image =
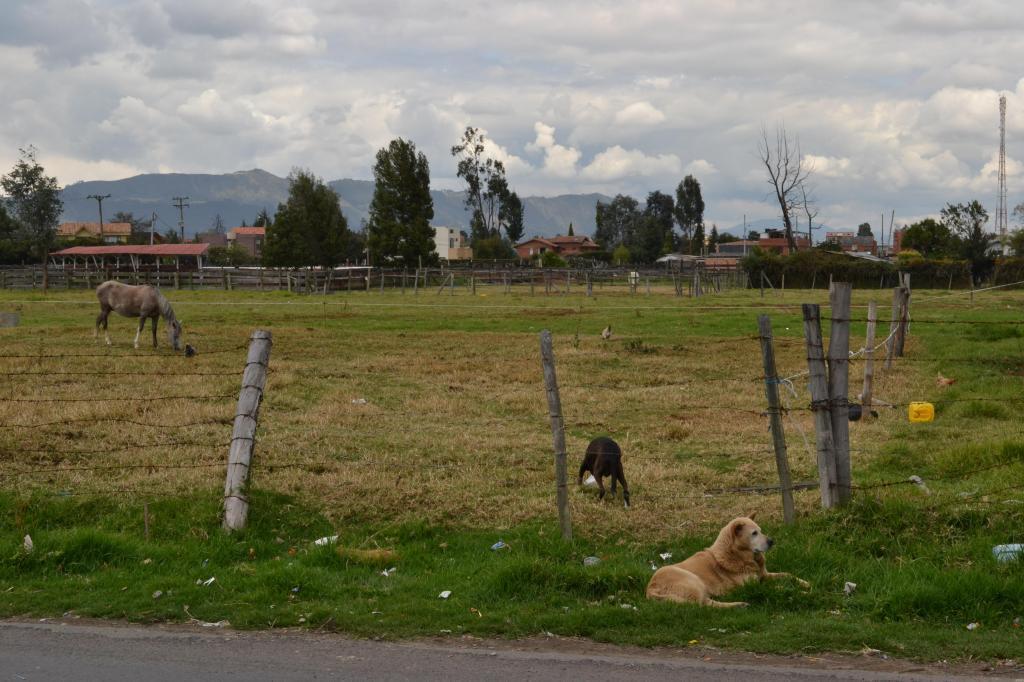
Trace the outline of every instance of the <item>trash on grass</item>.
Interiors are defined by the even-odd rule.
[[[331,536],[326,536],[318,539],[314,541],[314,546],[324,546],[336,543],[338,539],[338,535],[333,535]]]
[[[584,481],[584,486],[589,487],[597,487],[598,485],[597,481],[592,474],[588,474],[588,477]]]
[[[443,590],[438,596],[439,599],[447,599],[451,596],[452,592],[449,590]]]
[[[1019,557],[1024,550],[1024,544],[1014,543],[994,546],[992,551],[995,559],[1000,562],[1009,562]]]
[[[23,548],[26,553],[30,553],[34,550],[34,545],[32,539],[30,535],[26,534],[23,541]]]
[[[210,577],[208,580],[197,579],[196,584],[198,585],[209,586],[216,581],[216,577]]]
[[[651,562],[650,565],[651,570],[653,571],[657,571],[658,569],[654,562]]]
[[[855,592],[857,588],[857,584],[853,582],[845,582],[843,590],[847,596],[851,595]]]
[[[968,631],[973,631],[981,627],[981,624],[978,622],[973,622],[966,625],[966,629],[970,630]]]
[[[509,548],[509,545],[502,540],[499,539],[499,541],[493,544],[490,548],[492,551],[496,551]]]
[[[159,590],[155,590],[157,591],[153,592],[152,597],[154,600],[159,599],[164,595],[163,591]]]
[[[659,554],[660,558],[664,561],[666,561],[672,558],[672,553],[668,552],[664,552],[664,553]]]
[[[368,403],[368,401],[364,398],[358,398],[351,400],[352,404],[357,405],[364,405]]]
[[[478,616],[478,618],[482,618],[482,613],[477,609],[478,608],[472,607],[468,610],[472,613]]]
[[[382,571],[381,574],[385,577],[390,577],[397,569],[397,567],[390,567],[392,568],[387,568]]]
[[[624,609],[638,611],[637,607],[631,604],[625,603],[620,603],[620,607]]]
[[[599,564],[602,560],[596,556],[587,556],[583,561],[583,566],[593,566]]]
[[[931,494],[929,489],[920,476],[916,475],[912,475],[907,479],[916,486],[923,492],[926,494]]]

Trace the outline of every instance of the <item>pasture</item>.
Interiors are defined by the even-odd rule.
[[[509,295],[481,288],[475,296],[377,292],[308,296],[278,292],[166,291],[197,355],[171,354],[161,327],[159,349],[131,349],[134,321],[110,317],[111,348],[91,337],[97,306],[92,292],[0,293],[0,310],[20,313],[21,325],[0,330],[0,471],[5,528],[0,563],[0,611],[6,615],[75,612],[140,619],[229,619],[237,626],[309,625],[393,636],[457,633],[517,635],[551,632],[642,644],[708,643],[770,651],[877,648],[907,657],[1008,657],[1022,644],[1012,618],[1024,615],[1021,562],[995,565],[991,545],[1021,540],[1024,441],[1019,419],[1024,371],[1024,294],[1002,290],[977,295],[973,307],[962,293],[916,291],[907,354],[886,371],[876,362],[874,395],[898,406],[850,427],[855,502],[847,509],[823,513],[815,489],[796,492],[798,524],[785,529],[778,496],[719,491],[777,483],[764,392],[756,315],[771,314],[781,376],[806,370],[799,303],[827,303],[827,291],[732,292],[690,300],[657,290],[651,295]],[[660,552],[671,551],[677,560],[707,544],[725,520],[753,512],[779,543],[768,564],[804,576],[816,586],[810,594],[785,586],[749,586],[741,596],[755,605],[743,613],[705,615],[697,609],[643,602],[643,586]],[[540,364],[538,332],[552,330],[572,482],[589,438],[607,433],[620,442],[633,499],[631,510],[570,485],[575,541],[566,547],[557,538],[551,439]],[[273,331],[273,348],[253,467],[253,527],[239,539],[219,535],[217,518],[230,433],[248,335],[257,328]],[[796,377],[785,424],[793,481],[818,480],[807,384]],[[863,345],[865,302],[879,301],[879,341],[887,334],[890,290],[855,290],[851,349]],[[336,532],[352,550],[393,548],[395,560],[312,547],[311,540]],[[905,403],[935,400],[938,416],[933,424],[907,424]],[[152,539],[142,538],[142,504],[152,507]],[[220,573],[216,590],[191,584],[214,568]],[[17,553],[23,535],[31,532],[38,548],[31,556]],[[851,395],[859,392],[862,363],[851,363]],[[150,593],[172,583],[179,596],[154,600]],[[862,585],[852,598],[841,593],[846,579]],[[935,386],[938,372],[957,380],[948,389]],[[513,547],[502,553],[487,548],[501,537]],[[930,493],[903,482],[921,475]],[[604,561],[592,569],[580,564],[591,553]],[[70,569],[67,557],[78,551],[82,568]],[[441,589],[453,589],[451,602],[435,599]]]

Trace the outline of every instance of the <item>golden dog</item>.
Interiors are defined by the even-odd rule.
[[[772,578],[791,577],[804,588],[811,587],[806,581],[784,572],[773,573],[766,570],[764,554],[773,544],[773,540],[765,535],[754,521],[754,513],[749,517],[739,517],[729,522],[720,532],[715,542],[708,548],[679,563],[661,567],[653,575],[646,589],[647,598],[727,608],[748,606],[747,602],[722,602],[712,599],[756,577],[761,580]]]

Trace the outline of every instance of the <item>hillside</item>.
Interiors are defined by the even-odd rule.
[[[255,169],[224,174],[146,174],[115,181],[86,181],[70,185],[63,190],[64,208],[63,221],[98,220],[96,201],[86,198],[91,194],[112,195],[104,203],[104,215],[108,218],[118,211],[132,212],[137,218],[158,214],[158,229],[164,230],[177,225],[179,213],[172,203],[173,196],[189,196],[189,206],[185,211],[186,235],[191,236],[208,228],[218,214],[228,227],[251,222],[264,207],[272,214],[287,197],[288,180],[262,170]],[[523,197],[526,236],[538,235],[547,236],[566,232],[571,222],[577,234],[594,234],[594,206],[598,200],[610,201],[610,197],[599,194],[569,195],[551,197]],[[341,179],[327,182],[339,195],[342,208],[351,228],[358,229],[367,216],[373,192],[373,181]],[[435,213],[433,224],[468,229],[469,216],[464,207],[465,192],[432,191]]]

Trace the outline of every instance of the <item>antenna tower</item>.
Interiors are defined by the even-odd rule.
[[[1000,125],[1000,140],[998,166],[998,205],[995,223],[996,234],[1002,239],[1006,238],[1007,230],[1007,197],[1005,151],[1006,96],[1000,96],[999,101]]]

